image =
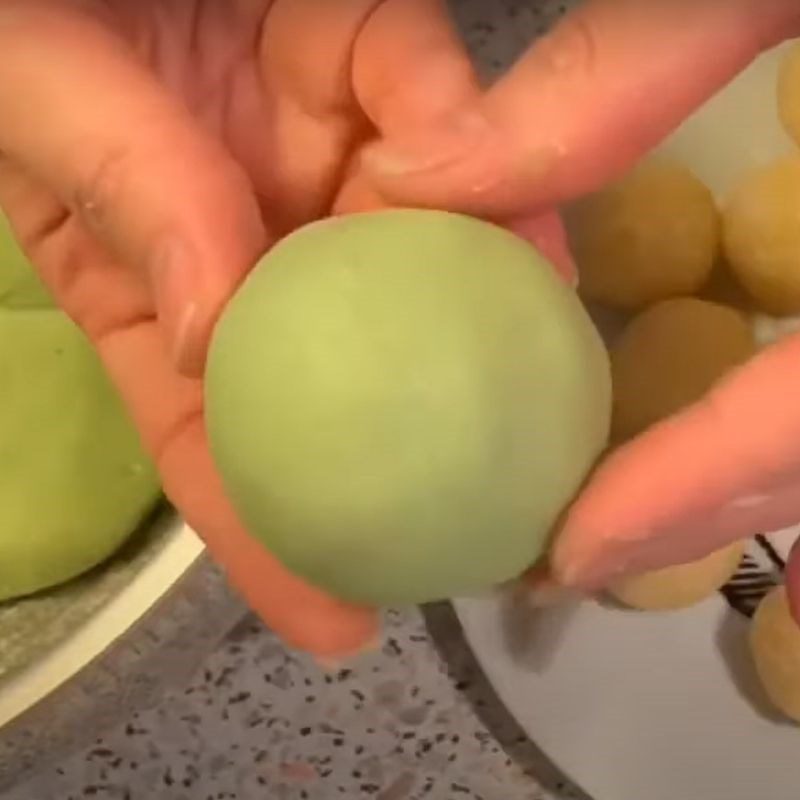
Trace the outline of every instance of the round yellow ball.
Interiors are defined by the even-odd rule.
[[[741,560],[745,547],[744,542],[737,542],[711,554],[703,559],[654,571],[625,579],[610,587],[609,592],[617,601],[631,608],[648,611],[660,611],[677,610],[693,606],[714,594],[733,576]]]
[[[640,314],[630,323],[612,349],[611,356],[613,388],[612,439],[617,442],[627,440],[700,399],[727,372],[747,360],[756,350],[753,328],[743,314],[736,310],[722,305],[694,298],[678,298],[658,303]]]
[[[750,172],[733,190],[723,211],[723,244],[726,261],[737,279],[759,309],[774,315],[790,315],[800,312],[800,225],[797,218],[800,213],[800,158],[786,158]]]
[[[662,299],[696,293],[708,280],[719,252],[719,216],[712,192],[684,166],[665,163],[650,163],[642,166],[616,184],[580,202],[569,214],[568,221],[573,249],[580,274],[580,289],[588,299],[616,308],[635,310]]]
[[[778,710],[791,719],[800,722],[800,628],[791,616],[786,591],[783,587],[778,587],[765,597],[760,604],[752,621],[749,637],[750,648],[758,676],[768,697]]]

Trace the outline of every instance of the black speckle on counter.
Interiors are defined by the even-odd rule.
[[[398,642],[395,638],[388,638],[384,647],[384,651],[387,655],[392,656],[398,656],[402,655],[403,651]]]

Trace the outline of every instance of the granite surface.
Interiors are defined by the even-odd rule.
[[[269,631],[248,615],[214,651],[191,670],[167,662],[192,659],[200,632],[194,613],[203,607],[212,630],[230,615],[223,588],[208,589],[209,577],[195,598],[183,596],[180,608],[150,622],[135,644],[124,643],[102,663],[102,680],[96,680],[110,700],[96,715],[86,700],[93,692],[88,677],[72,695],[80,698],[81,715],[68,711],[75,739],[85,738],[97,715],[115,715],[103,736],[1,794],[3,800],[255,800],[321,800],[367,798],[378,800],[544,800],[544,784],[563,797],[573,796],[514,723],[491,692],[463,640],[449,606],[388,613],[383,648],[351,664],[325,671],[304,657],[287,652]],[[485,74],[495,74],[564,11],[566,3],[453,0],[459,24]],[[162,687],[159,664],[173,676],[173,689]],[[144,660],[145,640],[154,656]],[[134,669],[136,690],[131,690],[130,670]]]
[[[460,800],[543,800],[547,797],[536,777],[539,768],[526,740],[507,719],[463,647],[457,627],[447,607],[432,609],[426,618],[418,611],[388,613],[383,649],[342,667],[323,670],[307,659],[287,652],[270,632],[249,615],[200,667],[187,687],[167,693],[156,709],[134,714],[86,748],[2,795],[3,800],[140,800],[248,800],[268,797],[277,800],[314,800],[370,798],[377,800]],[[440,630],[432,639],[429,628]]]

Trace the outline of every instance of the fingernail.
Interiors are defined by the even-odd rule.
[[[190,367],[194,361],[195,341],[198,335],[199,313],[198,304],[193,298],[197,290],[195,285],[197,281],[195,266],[196,260],[192,259],[186,244],[177,239],[170,238],[158,247],[149,271],[153,287],[158,320],[165,337],[168,349],[173,362],[180,370]]]
[[[473,151],[486,145],[494,140],[494,130],[485,116],[475,110],[460,112],[448,118],[446,122],[437,127],[419,134],[409,136],[400,142],[388,141],[364,152],[363,163],[369,170],[391,176],[400,176],[437,169],[459,160]]]
[[[198,311],[197,304],[190,301],[183,309],[175,319],[174,332],[170,335],[168,330],[169,341],[171,348],[170,354],[174,363],[181,369],[189,369],[195,361],[192,355],[194,341],[196,337],[198,317]]]
[[[728,509],[736,511],[753,509],[766,504],[770,499],[769,495],[761,494],[752,494],[743,496],[733,499],[728,505]]]

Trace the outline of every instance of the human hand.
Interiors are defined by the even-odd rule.
[[[194,3],[167,9],[156,0],[136,5],[67,0],[0,1],[0,71],[16,77],[0,89],[0,201],[60,302],[95,341],[160,466],[168,493],[257,611],[290,642],[324,655],[358,648],[375,632],[373,613],[340,604],[292,577],[244,533],[224,498],[205,445],[199,376],[212,323],[245,272],[276,237],[320,214],[379,206],[388,201],[459,208],[503,220],[535,241],[569,271],[558,219],[530,212],[602,182],[714,88],[711,80],[690,92],[678,92],[671,112],[645,124],[645,134],[606,162],[595,157],[616,142],[601,121],[585,134],[567,101],[548,128],[534,131],[529,109],[540,107],[555,110],[552,98],[562,84],[585,98],[592,87],[594,62],[557,54],[581,52],[584,22],[561,30],[482,100],[468,64],[437,5],[415,0],[355,0],[332,7],[312,0],[229,3],[223,19],[213,4]],[[612,68],[602,74],[620,113],[630,93],[617,86]],[[514,135],[499,148],[474,142],[504,127]],[[747,39],[728,66],[732,72],[758,49],[755,42]],[[627,122],[642,109],[628,109]]]
[[[324,656],[339,656],[362,646],[376,633],[376,613],[336,601],[292,576],[243,530],[224,495],[208,451],[203,425],[201,377],[209,334],[220,310],[255,260],[282,234],[321,215],[377,207],[383,203],[358,163],[362,152],[377,142],[434,121],[478,97],[478,84],[437,0],[233,0],[226,2],[143,0],[0,0],[0,201],[23,244],[62,307],[81,325],[98,349],[159,466],[167,493],[256,611],[291,644]],[[508,220],[569,269],[562,232],[555,215]]]
[[[379,184],[388,197],[428,202],[484,214],[552,204],[596,188],[625,169],[673,129],[689,113],[764,50],[800,32],[800,6],[793,0],[724,0],[700,3],[665,0],[590,0],[529,53],[481,102],[478,112],[487,121],[478,136],[433,140],[426,131],[412,147],[374,155],[383,170]],[[800,521],[800,386],[796,378],[800,354],[800,337],[793,337],[766,351],[692,408],[663,423],[612,455],[599,469],[573,507],[555,544],[551,567],[562,584],[595,590],[622,574],[652,569],[699,557],[735,539]],[[787,583],[795,616],[800,620],[800,546],[787,567]]]

